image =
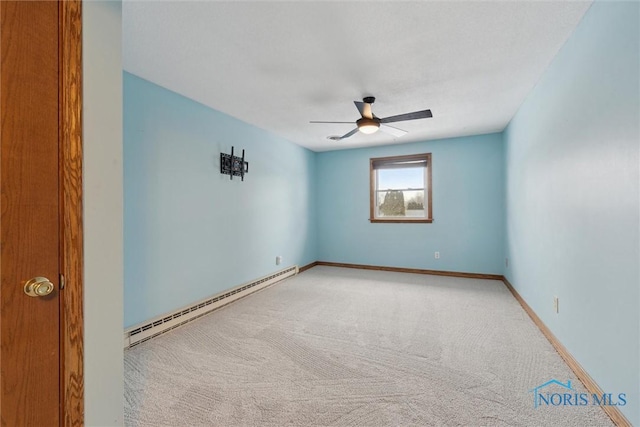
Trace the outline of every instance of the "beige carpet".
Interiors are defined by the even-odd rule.
[[[530,389],[553,378],[564,383],[569,379],[577,393],[586,391],[501,282],[496,281],[322,267],[317,267],[241,300],[204,317],[125,352],[125,420],[127,425],[154,426],[496,426],[609,426],[613,424],[598,406],[534,407]]]

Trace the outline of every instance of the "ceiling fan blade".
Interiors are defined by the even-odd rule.
[[[320,123],[321,124],[352,124],[353,126],[354,122],[353,121],[347,122],[329,121],[311,121],[308,123],[312,123],[316,124]]]
[[[390,135],[397,137],[401,137],[408,133],[407,131],[397,128],[385,124],[381,124],[379,129],[384,132]]]
[[[354,103],[359,111],[362,117],[371,119],[374,117],[373,116],[370,103],[367,103],[358,101],[354,101]]]
[[[431,118],[432,116],[431,110],[427,110],[417,111],[415,112],[402,114],[394,116],[387,117],[379,120],[382,123],[386,123],[411,120],[426,118]]]
[[[358,128],[353,129],[353,130],[342,136],[335,136],[329,137],[329,139],[337,141],[340,140],[347,138],[353,135],[358,132]]]

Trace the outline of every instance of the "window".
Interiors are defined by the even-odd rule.
[[[431,153],[370,159],[370,222],[413,222],[432,223],[431,170]]]

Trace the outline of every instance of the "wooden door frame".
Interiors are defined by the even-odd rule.
[[[84,320],[83,305],[84,301],[83,284],[84,267],[83,256],[83,195],[82,166],[83,162],[82,123],[82,0],[65,0],[59,2],[59,114],[60,126],[59,135],[60,241],[60,269],[65,281],[65,288],[61,290],[60,307],[60,422],[61,426],[80,426],[84,424]]]

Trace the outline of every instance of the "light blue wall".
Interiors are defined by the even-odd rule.
[[[319,153],[317,157],[318,217],[318,260],[348,263],[479,273],[502,274],[504,205],[503,180],[503,143],[501,134],[485,135],[372,148],[366,148]],[[369,223],[369,158],[432,152],[433,208],[434,223],[428,224]],[[434,251],[442,253],[439,261],[434,258]]]
[[[125,196],[124,220],[125,240],[125,327],[130,326],[294,264],[304,265],[316,260],[315,201],[314,197],[315,153],[130,74],[124,72],[124,160]],[[232,145],[238,150],[245,149],[250,168],[244,182],[219,173],[219,152],[229,153]],[[284,263],[276,267],[274,258],[280,254]]]
[[[506,189],[507,228],[506,251],[511,263],[505,274],[517,290],[570,352],[605,391],[613,393],[627,392],[629,405],[620,408],[635,425],[640,425],[639,404],[639,291],[640,285],[639,262],[639,177],[640,64],[639,2],[603,2],[597,1],[586,14],[572,36],[561,50],[505,131]],[[559,296],[560,313],[555,315],[553,308],[553,295]],[[535,384],[548,378],[531,379]]]

